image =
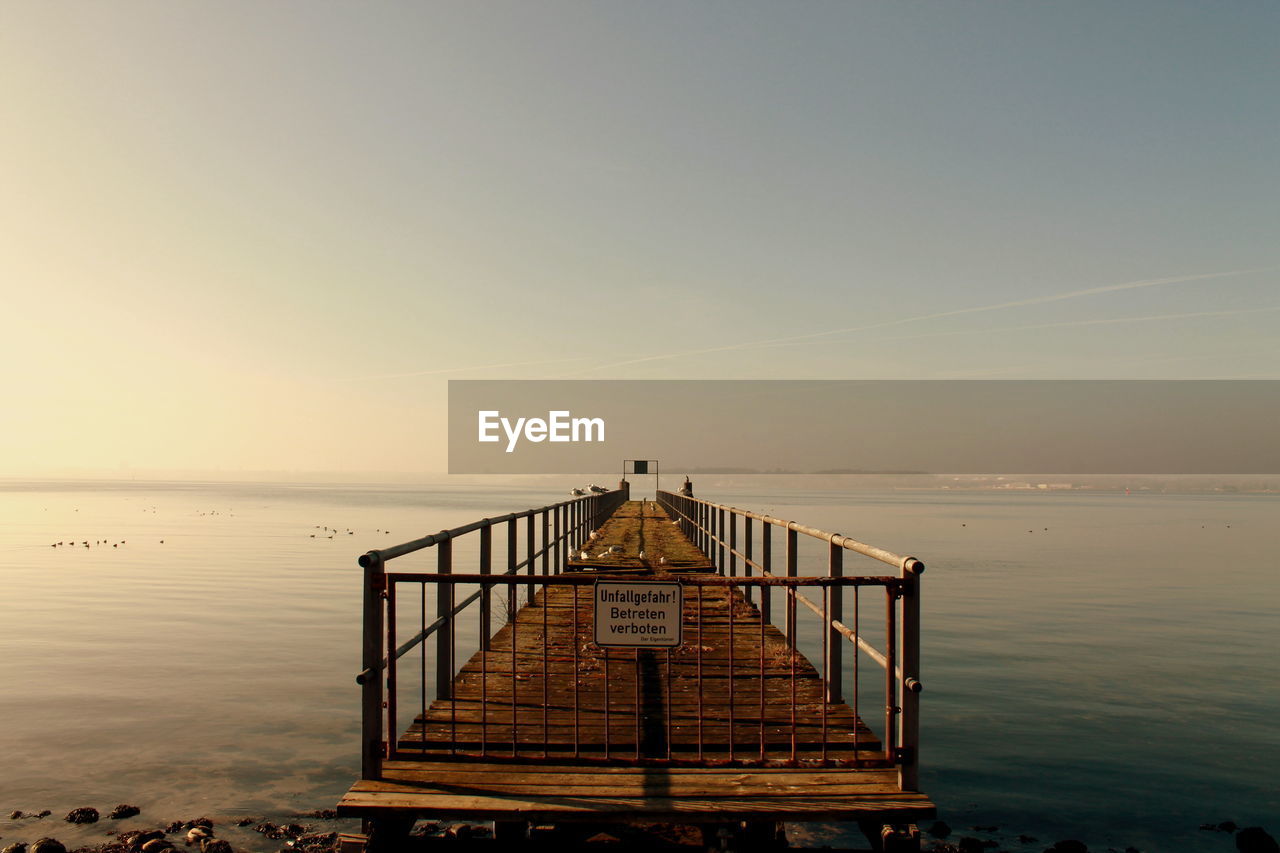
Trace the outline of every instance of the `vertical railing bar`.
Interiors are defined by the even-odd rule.
[[[579,662],[578,607],[579,587],[572,586],[573,598],[572,620],[573,624],[573,689],[574,705],[573,720],[574,742],[574,758],[580,757],[581,746],[580,735],[580,707],[579,684],[580,675]]]
[[[387,588],[386,621],[386,647],[389,651],[387,658],[387,686],[386,703],[387,759],[394,760],[396,756],[398,738],[397,701],[398,686],[397,675],[397,661],[394,651],[397,647],[396,636],[396,584],[392,578],[388,578]]]
[[[831,616],[829,609],[831,594],[831,589],[825,586],[822,588],[823,598],[823,612],[822,641],[823,669],[824,673],[829,672],[831,664],[829,657],[831,643],[829,627]],[[825,767],[828,756],[828,691],[824,689],[821,699],[822,703],[821,714],[821,737],[822,741],[821,754],[822,761]]]
[[[854,610],[853,623],[854,641],[853,662],[853,708],[855,720],[854,758],[855,762],[859,761],[860,739],[860,728],[862,724],[859,707],[859,696],[860,658],[858,642],[860,641],[860,587],[855,585],[853,589],[854,597]]]
[[[766,704],[765,651],[765,622],[762,618],[759,622],[759,722],[760,760],[763,764],[766,759],[766,730],[765,726]]]
[[[480,708],[481,742],[481,755],[487,755],[487,718],[488,714],[487,695],[487,682],[488,668],[490,650],[486,641],[486,634],[482,628],[480,634],[480,648],[478,652],[481,665],[480,679],[481,683],[481,704]],[[482,583],[481,590],[488,589],[488,585]]]
[[[788,526],[785,543],[785,573],[788,578],[797,576],[798,554],[798,532]],[[795,586],[788,586],[784,592],[787,600],[785,630],[788,640],[794,649],[798,639],[795,620],[796,608],[796,602],[795,598],[796,590]]]
[[[489,654],[491,650],[492,587],[483,581],[480,585],[480,612],[478,622],[479,641],[478,654],[481,665],[480,677],[481,681],[480,729],[481,755],[487,755],[487,719],[488,715],[487,690]],[[486,523],[480,530],[479,574],[488,574],[492,573],[492,539],[493,529],[491,523]]]
[[[536,546],[535,531],[535,516],[532,511],[527,517],[526,534],[526,548],[527,552],[526,563],[526,573],[531,579],[536,572],[535,563]],[[526,586],[526,603],[531,602],[534,596],[534,585],[530,581]]]
[[[512,575],[516,574],[517,556],[516,558],[518,533],[517,520],[513,518],[507,522],[507,574]],[[514,584],[509,584],[507,610],[507,623],[511,622],[515,618],[517,589]]]
[[[639,761],[641,752],[641,675],[640,650],[637,646],[634,650],[634,673],[635,713],[635,759]]]
[[[518,680],[517,676],[518,666],[517,654],[518,640],[519,614],[511,621],[511,671],[510,675],[511,685],[511,720],[512,758],[518,757],[518,715],[519,711],[518,698]],[[532,523],[528,529],[532,532]]]
[[[737,514],[732,510],[730,510],[728,519],[729,527],[729,536],[728,573],[730,577],[735,577],[737,573]]]
[[[543,758],[548,758],[549,742],[548,715],[550,674],[549,669],[548,642],[548,619],[550,586],[544,583],[541,590],[542,632],[541,640],[542,654],[542,710]]]
[[[797,654],[795,634],[793,630],[788,638],[790,672],[791,714],[791,762],[795,763],[797,759],[797,714],[796,699],[797,695],[796,672],[796,658]],[[786,616],[788,625],[794,627],[796,620],[796,601],[794,595],[794,587],[789,586],[786,598]]]
[[[722,508],[716,511],[717,517],[716,528],[717,526],[717,540],[718,568],[721,575],[725,574],[727,569],[725,544],[726,540],[725,527],[725,510]]]
[[[426,653],[427,643],[422,641],[419,645],[420,671],[420,713],[419,718],[421,722],[420,729],[422,753],[425,757],[427,746],[427,716],[426,693]],[[426,592],[426,582],[420,582],[420,624],[419,629],[420,633],[425,630]]]
[[[726,596],[728,608],[728,627],[729,631],[728,646],[728,667],[729,701],[728,717],[729,725],[729,762],[735,761],[735,744],[736,740],[735,725],[735,704],[736,700],[735,691],[734,665],[735,661],[734,648],[734,628],[735,624],[734,603],[734,587],[731,585],[726,588]],[[721,519],[722,525],[724,519],[722,513]]]
[[[827,702],[838,703],[842,698],[842,681],[843,647],[842,638],[834,627],[834,621],[843,622],[843,587],[838,585],[832,588],[829,600],[831,607],[825,628],[831,656],[825,675]],[[838,578],[843,576],[843,547],[833,544],[829,544],[828,577]],[[858,654],[856,645],[853,654]]]
[[[604,645],[603,650],[604,707],[604,719],[605,741],[604,746],[606,759],[611,758],[611,730],[610,687],[609,666],[610,660],[609,647]]]
[[[886,711],[885,740],[884,747],[887,761],[895,762],[896,730],[896,714],[897,710],[896,695],[896,611],[894,591],[886,586],[886,597],[886,686],[885,691]]]
[[[749,577],[753,576],[753,570],[751,563],[753,553],[752,520],[751,516],[744,516],[744,535],[745,555],[743,571],[745,577]],[[753,602],[755,590],[751,587],[747,587],[745,593],[747,601]]]
[[[762,557],[761,562],[762,574],[766,576],[772,574],[771,549],[771,525],[766,522],[761,523],[761,534],[762,540],[761,547]],[[760,590],[761,602],[760,606],[762,619],[766,622],[772,622],[771,614],[772,588],[764,585]]]
[[[438,700],[448,700],[450,711],[450,753],[457,754],[456,709],[452,688],[453,664],[453,636],[454,630],[452,613],[454,605],[454,589],[451,583],[440,581],[436,585],[437,605],[437,616],[446,619],[437,633],[436,694]],[[452,539],[447,539],[437,544],[437,574],[452,574]]]
[[[704,743],[703,738],[703,659],[704,637],[703,606],[703,586],[697,586],[697,607],[696,611],[698,640],[696,659],[697,702],[697,757],[699,761],[703,760]]]
[[[481,583],[480,588],[479,613],[480,651],[487,651],[490,646],[491,626],[492,592],[489,585]],[[479,574],[488,574],[492,573],[492,526],[487,523],[480,530]]]
[[[449,697],[451,720],[451,737],[453,742],[452,751],[454,755],[457,751],[457,700],[453,690],[452,678],[456,670],[456,657],[455,659],[457,634],[452,628],[449,632],[449,654],[448,663]],[[448,583],[449,593],[449,612],[452,614],[455,602],[455,589],[453,583]],[[452,627],[452,615],[449,622]]]
[[[541,573],[544,577],[550,573],[550,509],[544,508],[540,514],[541,522],[541,540],[542,544],[541,555]],[[531,597],[533,593],[533,588],[531,585]]]
[[[664,711],[666,730],[666,757],[669,761],[672,757],[672,743],[673,731],[672,720],[673,714],[671,689],[672,683],[672,660],[671,649],[669,646],[666,650],[666,688],[662,706]]]
[[[556,507],[553,514],[554,546],[554,558],[552,574],[560,574],[566,561],[565,549],[562,534],[562,517],[563,507]],[[544,587],[544,602],[548,588]]]

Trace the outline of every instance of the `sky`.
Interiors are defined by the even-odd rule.
[[[48,2],[0,8],[0,177],[0,359],[0,476],[88,472],[431,472],[444,470],[448,379],[795,379],[1280,378],[1280,61],[1280,7],[1266,2],[705,3]]]

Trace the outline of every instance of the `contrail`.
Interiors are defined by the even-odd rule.
[[[899,340],[981,333],[999,333],[1011,331],[1044,329],[1062,327],[1119,324],[1181,319],[1225,316],[1280,311],[1280,306],[1265,306],[1254,308],[1138,316],[1070,321],[984,329],[960,330],[888,337],[880,340]]]
[[[863,325],[763,340],[741,342],[727,345],[674,352],[636,358],[585,368],[573,373],[581,373],[640,363],[677,358],[685,356],[744,349],[888,327],[927,320],[1055,302],[1095,295],[1226,277],[1230,277],[1277,269],[1278,267],[1259,268],[1140,280],[1077,290],[1044,296],[920,315]]]
[[[1168,320],[1224,316],[1280,311],[1280,306],[1261,306],[1251,308],[1211,311],[1093,319],[1012,326],[930,332],[906,335],[896,335],[874,338],[875,341],[892,341],[976,334],[995,334],[1014,331],[1067,327],[1135,323]],[[759,344],[759,346],[785,346],[797,343],[795,340],[782,343]]]
[[[409,372],[344,378],[336,380],[342,382],[369,381],[374,380],[425,376],[470,371],[560,363],[571,361],[579,361],[590,356],[577,356],[575,357],[515,362],[500,363]]]

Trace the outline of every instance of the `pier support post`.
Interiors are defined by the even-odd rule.
[[[900,735],[901,741],[898,762],[899,787],[904,791],[919,791],[919,717],[920,667],[920,575],[926,566],[911,556],[903,559],[902,576],[904,582],[901,625],[902,635],[902,666]]]
[[[362,683],[362,728],[361,779],[380,779],[383,756],[382,703],[383,696],[382,687],[385,675],[382,667],[384,624],[383,595],[385,584],[385,576],[381,556],[376,552],[371,552],[365,557],[364,568],[362,661],[365,677]]]

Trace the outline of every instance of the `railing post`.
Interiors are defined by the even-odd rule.
[[[728,518],[729,526],[729,550],[728,575],[732,577],[736,576],[737,556],[737,524],[736,515],[733,510],[730,510]]]
[[[785,547],[785,577],[797,577],[798,551],[798,532],[788,525],[786,534]],[[798,639],[794,605],[795,597],[795,590],[794,586],[788,586],[785,593],[788,603],[785,614],[785,633],[792,648],[796,646]]]
[[[711,509],[706,503],[699,504],[700,512],[701,543],[703,552],[710,557],[714,557],[711,553],[711,536],[709,530],[711,526]]]
[[[535,514],[532,509],[527,517],[526,532],[526,574],[531,577],[535,574],[535,554],[536,550],[535,527]],[[526,586],[526,602],[532,602],[534,595],[534,585],[529,582]]]
[[[436,588],[437,608],[437,618],[443,617],[445,621],[437,632],[436,677],[436,693],[438,700],[451,698],[452,673],[450,663],[452,658],[453,628],[452,612],[454,605],[454,587],[452,583],[438,583]],[[438,563],[437,570],[438,574],[452,574],[452,539],[446,539],[438,543],[437,548]]]
[[[551,544],[550,539],[550,518],[549,520],[550,509],[544,508],[540,514],[541,524],[541,540],[542,544],[541,553],[541,574],[545,576],[549,574]]]
[[[771,554],[771,533],[772,525],[767,521],[761,521],[762,546],[761,567],[763,577],[772,573]],[[760,609],[763,621],[771,623],[771,610],[772,588],[768,586],[761,586],[761,600]]]
[[[895,591],[889,587],[885,587],[886,608],[885,629],[886,644],[884,669],[885,675],[884,699],[885,703],[885,729],[883,747],[886,759],[890,762],[896,764],[898,760],[897,748],[899,744],[897,734],[897,725],[900,708],[898,701],[898,679],[897,675],[898,661],[897,641],[898,635],[897,604]]]
[[[716,536],[717,540],[718,566],[719,572],[722,576],[727,573],[726,556],[725,510],[719,507],[716,511],[717,519],[716,524],[717,532]]]
[[[827,673],[825,673],[827,702],[834,703],[842,701],[842,663],[844,638],[831,624],[833,620],[843,622],[843,586],[836,585],[831,588],[827,618],[828,644],[829,652]],[[829,559],[828,576],[834,578],[843,577],[843,558],[844,548],[833,543],[829,547]],[[857,654],[856,646],[853,653]]]
[[[518,534],[517,519],[512,517],[507,523],[507,574],[512,575],[516,574],[517,556],[517,538]],[[513,585],[508,588],[508,598],[506,611],[506,619],[509,623],[515,618],[516,610],[516,587]]]
[[[562,532],[563,528],[562,519],[563,506],[556,506],[553,511],[554,561],[552,574],[560,574],[567,559],[567,551],[562,540]]]
[[[902,603],[902,710],[900,722],[902,749],[899,765],[899,787],[905,791],[919,791],[919,758],[920,612],[920,575],[924,569],[924,564],[913,558],[903,560],[902,577],[904,584]]]
[[[744,516],[744,560],[743,573],[745,577],[752,577],[754,572],[751,563],[753,556],[752,519],[750,516]],[[750,602],[754,600],[754,587],[746,586],[744,592],[746,600]]]
[[[362,663],[364,672],[369,673],[362,683],[362,727],[361,778],[368,780],[380,779],[383,756],[382,703],[384,674],[382,670],[384,619],[382,594],[385,587],[385,576],[381,559],[375,552],[369,552],[364,570]]]
[[[481,585],[479,624],[480,633],[482,638],[482,649],[487,651],[490,645],[491,631],[491,609],[492,587],[486,584]],[[486,524],[480,531],[479,574],[490,574],[492,570],[492,526],[486,520]]]

